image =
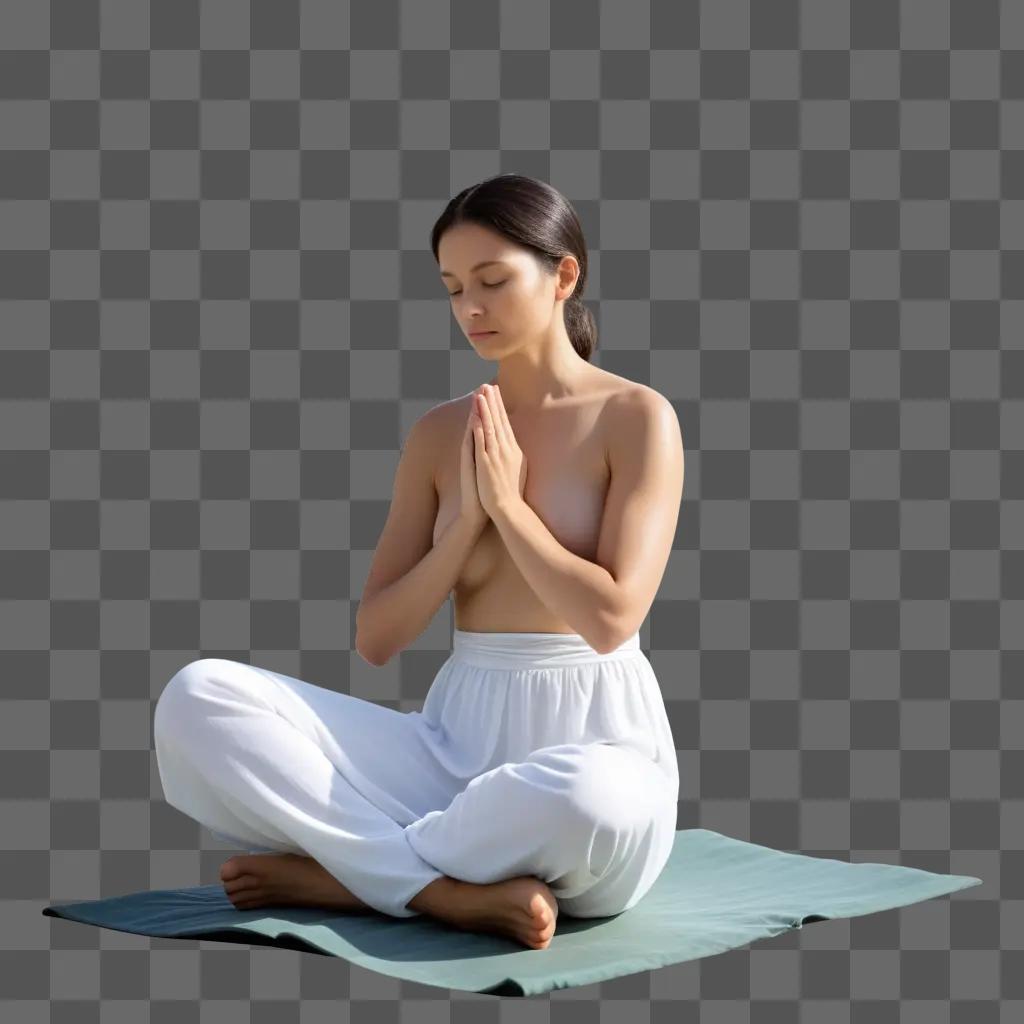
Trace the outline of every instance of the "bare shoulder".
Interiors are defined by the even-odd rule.
[[[430,430],[435,441],[440,445],[445,445],[461,435],[470,411],[473,392],[469,392],[463,395],[441,402],[427,410],[421,418],[426,424],[426,429]]]
[[[610,396],[610,404],[618,416],[629,415],[629,410],[633,410],[638,408],[650,410],[670,410],[674,415],[674,408],[668,398],[650,386],[623,378],[622,386],[615,389]]]
[[[439,419],[449,423],[468,415],[474,392],[467,392],[466,394],[441,402],[428,411],[428,414],[433,414]]]
[[[616,382],[602,408],[602,430],[606,443],[606,453],[614,438],[629,444],[653,422],[660,422],[671,432],[680,433],[679,421],[674,407],[668,398],[648,385],[609,374]]]
[[[469,412],[472,393],[461,396],[440,402],[425,411],[413,425],[410,435],[414,429],[418,435],[417,443],[421,444],[424,455],[430,462],[432,475],[437,488],[438,474],[443,454],[450,451],[453,440],[459,437]]]
[[[419,457],[428,456],[442,436],[447,417],[442,403],[426,410],[414,421],[405,436],[403,443],[403,449],[409,446],[415,446]]]

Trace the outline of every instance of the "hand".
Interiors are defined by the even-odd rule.
[[[474,461],[474,437],[472,428],[474,421],[473,410],[475,405],[471,405],[462,437],[460,460],[460,486],[461,494],[460,517],[481,530],[489,518],[479,499]],[[472,402],[476,403],[476,391]]]
[[[477,489],[481,504],[492,519],[500,507],[523,498],[527,472],[526,459],[517,442],[497,387],[483,384],[483,394],[474,394],[475,409],[471,416],[474,443]]]

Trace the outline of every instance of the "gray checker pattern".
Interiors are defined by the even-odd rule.
[[[0,29],[0,1017],[6,1024],[386,1020],[812,1022],[824,1024],[1006,1024],[1024,1019],[1024,10],[1019,0],[508,1],[1,0]],[[686,486],[674,552],[641,639],[662,682],[683,779],[678,821],[786,850],[977,875],[987,883],[947,899],[812,927],[722,955],[519,1003],[405,983],[314,954],[139,937],[41,916],[45,903],[212,882],[229,850],[163,801],[150,739],[153,703],[172,672],[199,655],[240,658],[406,710],[417,709],[449,648],[450,606],[396,663],[375,671],[351,650],[358,596],[385,515],[402,436],[418,414],[489,376],[455,324],[427,242],[430,224],[463,186],[508,169],[550,180],[577,206],[592,255],[587,295],[600,327],[599,365],[655,387],[676,404],[687,453]]]

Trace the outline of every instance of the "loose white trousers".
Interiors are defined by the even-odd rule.
[[[155,752],[166,801],[222,838],[256,852],[296,852],[311,856],[368,906],[396,918],[418,915],[406,905],[428,884],[443,875],[480,884],[531,874],[545,881],[570,917],[612,916],[632,907],[649,890],[667,863],[674,842],[679,780],[675,747],[658,682],[635,634],[615,651],[599,655],[579,634],[455,631],[452,654],[435,675],[421,712],[402,712],[273,671],[230,660],[207,657],[187,664],[168,681],[153,712]]]

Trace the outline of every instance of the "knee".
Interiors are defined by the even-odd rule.
[[[647,774],[633,769],[631,752],[606,744],[594,744],[585,747],[570,789],[572,808],[588,828],[597,831],[608,831],[619,834],[630,831],[646,829],[657,812],[653,794],[647,792]]]
[[[187,736],[195,721],[204,714],[201,708],[201,699],[215,670],[224,666],[225,660],[214,658],[203,658],[191,662],[182,667],[169,679],[159,696],[154,710],[153,727],[155,740],[163,740],[169,735],[177,737]]]

